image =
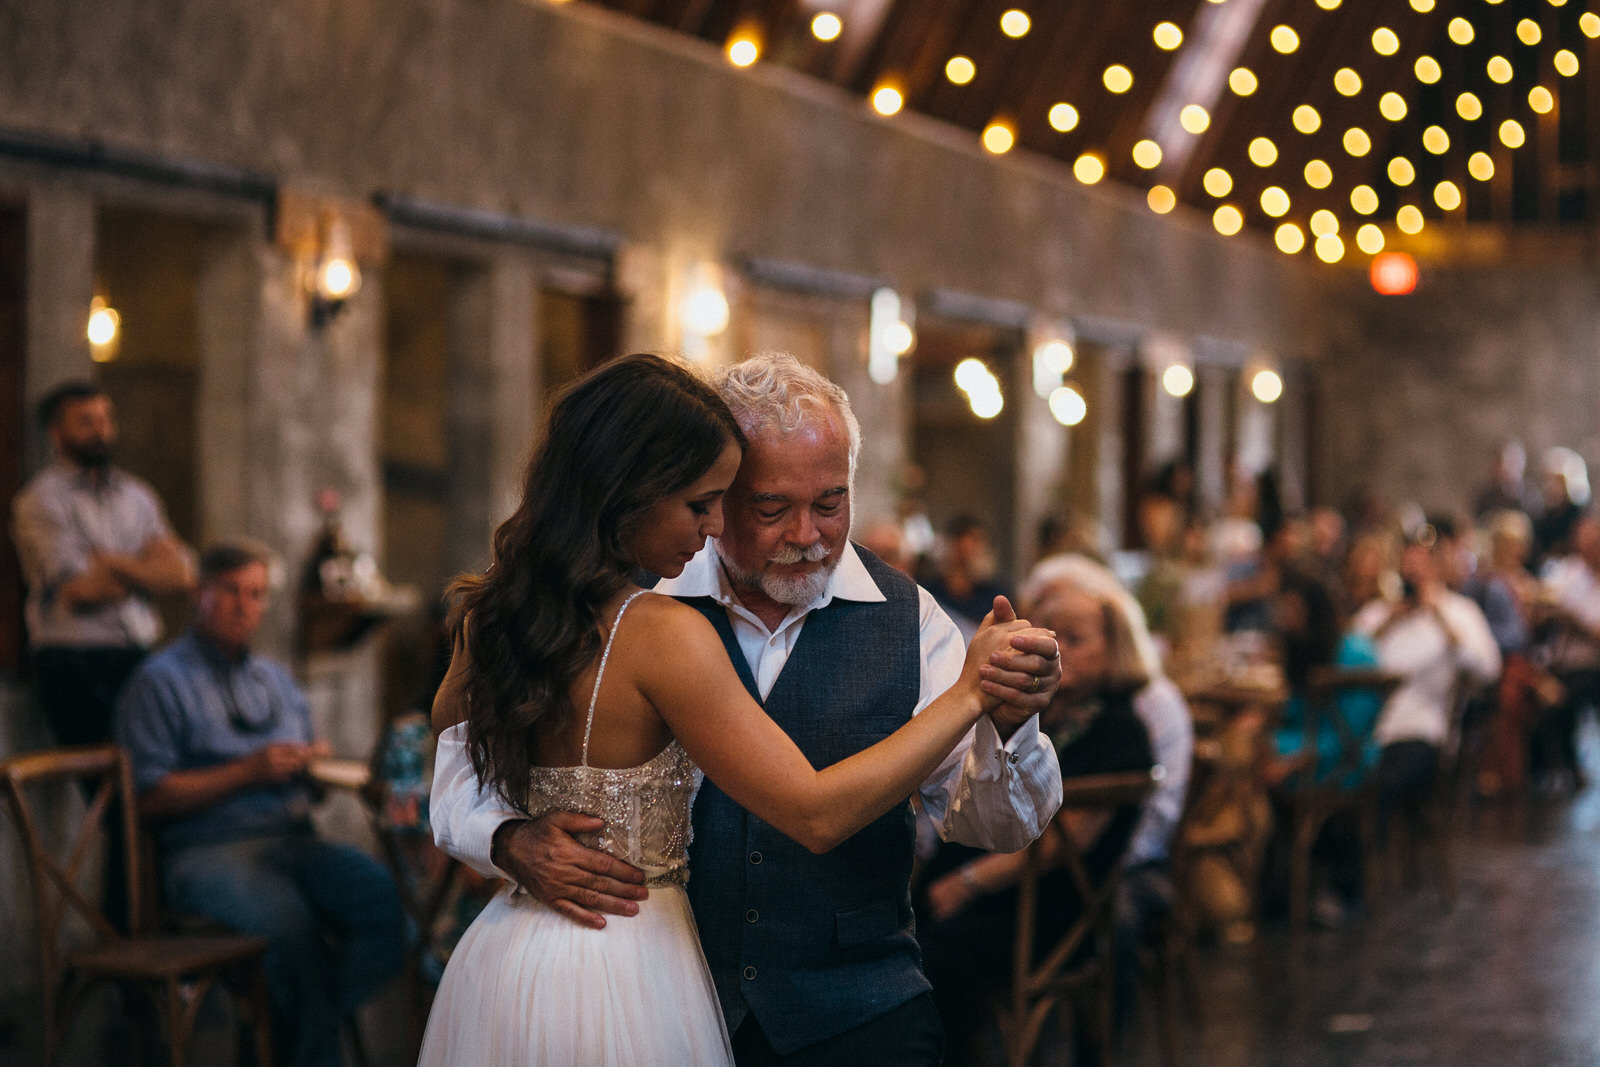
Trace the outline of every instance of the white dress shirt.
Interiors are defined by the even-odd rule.
[[[1032,717],[1003,744],[992,721],[985,715],[919,788],[924,812],[945,839],[997,851],[1016,852],[1039,835],[1060,806],[1062,791],[1057,754]],[[710,596],[724,605],[736,637],[763,698],[770,692],[801,634],[807,614],[838,599],[879,603],[886,599],[850,544],[817,600],[791,611],[774,632],[738,602],[712,546],[708,544],[675,579],[662,580],[655,591],[676,596]],[[429,816],[438,847],[483,873],[507,877],[489,859],[494,830],[519,814],[479,782],[466,750],[465,723],[446,729],[439,738]],[[966,657],[959,630],[926,590],[919,588],[920,690],[916,713],[957,682]]]
[[[1438,617],[1428,610],[1414,610],[1377,635],[1395,607],[1382,599],[1369,604],[1352,619],[1351,630],[1373,637],[1380,668],[1406,678],[1384,705],[1373,734],[1381,746],[1404,740],[1420,740],[1442,747],[1450,739],[1453,689],[1460,673],[1482,684],[1495,680],[1501,669],[1500,653],[1483,613],[1472,600],[1443,589],[1437,602]],[[1440,616],[1449,627],[1448,634],[1440,621]]]

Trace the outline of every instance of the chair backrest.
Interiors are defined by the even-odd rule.
[[[1376,713],[1404,680],[1403,676],[1375,669],[1325,666],[1313,670],[1309,678],[1305,702],[1304,725],[1304,750],[1313,756],[1312,767],[1296,779],[1302,788],[1308,789],[1324,782],[1339,784],[1352,775],[1359,775],[1364,767],[1364,750],[1378,715],[1362,730],[1349,721],[1343,696],[1354,693],[1370,694],[1377,704]],[[1331,726],[1339,741],[1339,752],[1335,765],[1320,772],[1316,766],[1320,732],[1324,724]]]
[[[1085,854],[1058,821],[1052,821],[1045,833],[1026,850],[1024,875],[1019,885],[1018,915],[1013,973],[1013,993],[1033,995],[1053,983],[1091,935],[1098,930],[1109,930],[1116,886],[1121,870],[1121,858],[1098,878],[1088,868]],[[1081,913],[1040,961],[1034,962],[1034,935],[1038,904],[1038,879],[1043,872],[1042,853],[1046,847],[1059,848],[1082,904]],[[1157,779],[1151,770],[1072,778],[1064,783],[1061,811],[1112,812],[1143,803],[1155,788]],[[1046,845],[1046,836],[1055,839]]]
[[[92,856],[105,854],[107,818],[119,818],[124,842],[130,930],[142,930],[136,823],[129,761],[125,752],[114,744],[50,750],[15,757],[0,763],[0,775],[8,805],[18,825],[30,870],[46,982],[55,982],[59,976],[62,941],[70,916],[77,915],[102,942],[122,936],[81,888],[82,875]],[[68,837],[65,847],[52,848],[45,835],[45,820],[37,802],[41,789],[68,794],[82,781],[89,794],[87,811]]]

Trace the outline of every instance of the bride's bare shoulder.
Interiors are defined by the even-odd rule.
[[[647,593],[635,600],[624,619],[623,630],[628,629],[631,623],[643,636],[648,636],[655,650],[686,649],[708,647],[720,650],[722,645],[714,627],[698,610],[664,594]]]

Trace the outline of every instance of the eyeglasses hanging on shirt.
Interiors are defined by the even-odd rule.
[[[236,731],[246,734],[263,734],[272,730],[278,723],[279,715],[276,701],[268,691],[264,710],[254,708],[247,711],[240,702],[233,686],[234,676],[239,672],[233,669],[220,669],[213,665],[212,671],[229,723]]]

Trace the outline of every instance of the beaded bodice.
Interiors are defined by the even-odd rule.
[[[683,884],[688,881],[687,848],[691,838],[690,807],[703,776],[675,739],[644,765],[611,769],[588,766],[589,741],[601,680],[622,615],[640,592],[626,598],[612,627],[600,663],[586,721],[581,765],[533,768],[531,794],[534,801],[528,814],[536,816],[556,811],[578,811],[604,820],[602,830],[578,836],[581,842],[637,866],[646,873],[646,885]]]

